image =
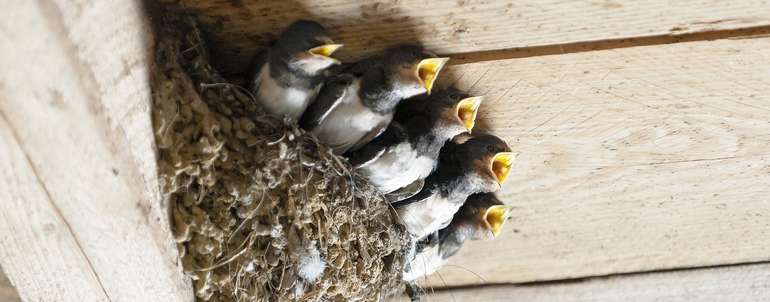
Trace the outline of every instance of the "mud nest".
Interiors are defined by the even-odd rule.
[[[198,301],[281,301],[304,300],[329,301],[364,301],[381,300],[385,294],[384,289],[398,288],[404,260],[404,251],[409,242],[406,232],[396,223],[394,214],[383,197],[352,172],[351,166],[302,130],[263,114],[247,90],[228,82],[209,65],[205,41],[192,19],[182,14],[166,12],[158,28],[155,64],[152,75],[154,94],[153,122],[159,155],[159,166],[162,189],[170,207],[174,232],[185,271],[191,276]],[[325,270],[315,282],[303,278],[300,268],[308,259],[322,259]]]

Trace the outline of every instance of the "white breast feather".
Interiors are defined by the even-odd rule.
[[[428,176],[433,169],[435,164],[434,160],[428,157],[419,155],[411,146],[408,142],[403,142],[387,151],[379,158],[375,161],[359,169],[360,173],[364,176],[383,193],[389,193],[408,185],[419,179],[423,179]]]
[[[430,234],[437,231],[453,218],[454,215],[459,209],[462,203],[453,203],[437,195],[433,195],[427,199],[412,203],[396,210],[402,223],[413,237],[420,239],[425,237]]]
[[[439,244],[425,249],[416,255],[414,259],[410,262],[408,270],[403,273],[402,278],[406,281],[412,281],[435,272],[442,266],[445,264],[446,260],[442,259],[439,253]]]
[[[258,84],[258,92],[256,96],[258,102],[271,114],[280,117],[287,117],[294,121],[298,120],[309,104],[315,97],[318,93],[318,89],[309,90],[292,87],[281,87],[275,80],[269,76],[269,65],[265,64],[260,71],[256,81]]]
[[[347,151],[371,131],[376,127],[382,123],[389,123],[392,118],[392,114],[386,115],[381,115],[373,112],[364,106],[358,96],[358,88],[361,82],[357,79],[348,87],[341,103],[328,114],[320,125],[313,129],[312,133],[322,142],[333,149],[337,154],[341,154]]]

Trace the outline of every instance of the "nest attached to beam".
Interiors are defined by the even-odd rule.
[[[408,238],[385,199],[379,193],[353,174],[349,164],[302,130],[263,114],[247,91],[226,81],[209,65],[205,43],[192,18],[176,13],[166,13],[158,29],[155,65],[152,72],[153,92],[153,121],[159,156],[160,181],[171,211],[173,227],[185,271],[191,276],[198,301],[369,301],[382,299],[384,289],[398,288]],[[300,257],[317,248],[326,269],[317,281],[305,285],[297,276]]]

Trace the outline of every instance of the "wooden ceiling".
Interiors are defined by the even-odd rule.
[[[432,288],[442,288],[429,301],[467,301],[472,297],[492,301],[587,301],[717,300],[732,292],[737,301],[756,301],[770,293],[767,271],[770,252],[770,111],[770,2],[761,0],[729,1],[711,0],[459,1],[285,1],[181,0],[207,27],[220,68],[234,72],[242,70],[255,50],[293,19],[306,18],[322,21],[345,46],[341,57],[353,60],[398,43],[419,41],[437,52],[456,57],[441,81],[485,96],[479,126],[504,138],[521,155],[500,197],[516,207],[503,235],[493,241],[469,243],[438,275],[423,281]],[[27,300],[43,298],[65,301],[132,300],[139,297],[178,301],[190,298],[190,285],[181,279],[160,205],[149,116],[148,57],[152,39],[140,4],[124,1],[54,1],[0,4],[0,10],[14,12],[12,17],[0,19],[0,45],[11,45],[0,56],[0,155],[0,231],[1,252],[0,263]],[[753,263],[710,270],[698,268]],[[96,142],[83,151],[82,141]],[[142,250],[142,254],[120,254],[130,250]],[[100,179],[97,187],[87,179]]]

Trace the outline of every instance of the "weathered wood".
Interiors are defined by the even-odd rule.
[[[428,294],[424,300],[429,302],[478,301],[498,302],[507,301],[522,301],[533,302],[558,301],[562,302],[577,301],[611,302],[622,301],[644,302],[649,301],[683,302],[698,301],[725,301],[746,302],[765,301],[770,295],[770,264],[758,264],[716,268],[620,276],[551,284],[538,284],[522,286],[510,285],[486,286],[463,289],[444,290]]]
[[[192,301],[192,291],[177,262],[177,252],[169,230],[168,218],[159,193],[149,112],[150,94],[148,64],[151,60],[152,39],[141,6],[131,1],[59,1],[14,1],[0,3],[0,10],[10,14],[0,20],[0,135],[0,243],[0,264],[25,301]]]
[[[521,153],[501,197],[516,208],[505,232],[495,241],[469,243],[430,284],[436,286],[550,280],[641,271],[759,261],[768,259],[770,244],[765,238],[770,231],[770,97],[770,71],[761,63],[770,61],[770,38],[687,43],[451,66],[458,86],[485,95],[479,124],[507,140],[513,149]]]
[[[769,73],[761,62],[768,62],[770,39],[690,43],[462,65],[450,69],[458,79],[458,86],[488,94],[480,122],[507,139],[522,155],[502,197],[518,207],[506,233],[497,241],[469,244],[433,284],[472,284],[479,279],[458,265],[478,273],[486,282],[514,282],[548,280],[661,269],[766,260],[770,247],[766,239],[770,209],[770,128]],[[0,3],[9,16],[0,20],[0,208],[0,263],[27,301],[191,301],[193,293],[179,269],[158,187],[149,111],[148,63],[152,42],[138,5],[129,1],[54,1]],[[733,2],[712,0],[599,2],[551,1],[505,1],[478,3],[472,1],[343,3],[330,0],[301,4],[294,2],[189,1],[184,4],[197,10],[210,25],[221,21],[222,28],[209,31],[221,54],[241,65],[255,46],[297,17],[316,17],[347,45],[341,56],[363,55],[391,44],[420,40],[441,54],[753,26],[770,24],[770,6],[759,0]],[[221,53],[228,46],[242,53]]]
[[[208,26],[211,36],[217,43],[213,48],[221,64],[231,70],[241,69],[248,62],[256,47],[274,38],[277,32],[293,21],[300,18],[312,19],[322,22],[345,46],[338,54],[344,58],[357,57],[379,51],[384,47],[404,43],[421,42],[438,53],[452,54],[487,50],[644,36],[677,34],[711,30],[766,25],[770,25],[770,5],[764,0],[733,1],[713,0],[694,0],[672,1],[661,0],[631,1],[600,0],[596,1],[527,0],[523,1],[508,0],[500,1],[452,0],[428,1],[420,0],[356,1],[334,0],[310,1],[292,0],[274,1],[190,0],[181,0],[183,6],[194,11]],[[174,4],[177,0],[163,0]]]

